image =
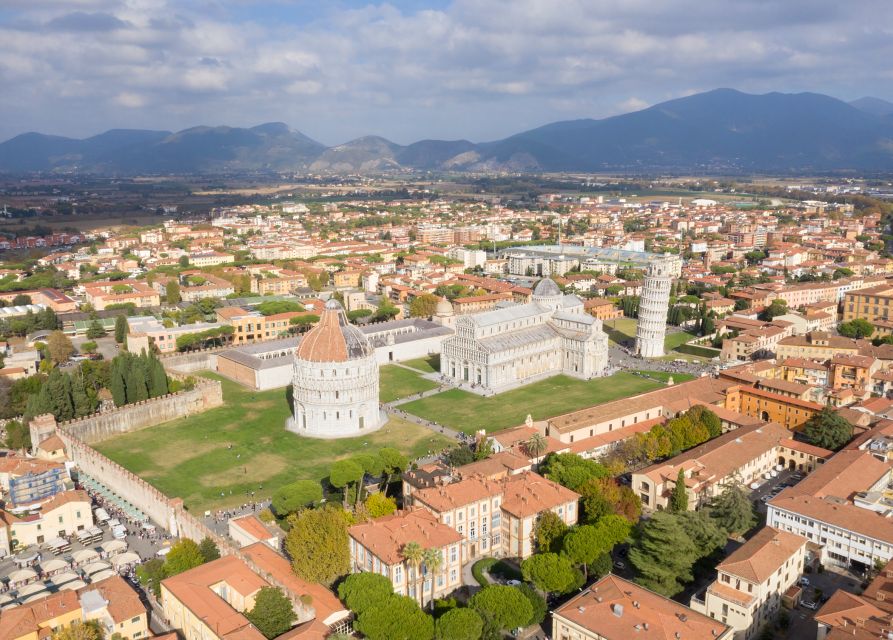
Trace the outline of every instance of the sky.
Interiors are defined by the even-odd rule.
[[[851,100],[868,94],[893,101],[893,2],[889,0],[535,0],[397,0],[384,3],[341,0],[0,0],[0,141],[29,130],[81,138],[114,128],[177,130],[198,125],[250,126],[280,121],[328,145],[339,144],[364,135],[380,135],[402,144],[427,138],[491,141],[553,121],[611,116],[712,88],[730,87],[753,93],[813,91]]]

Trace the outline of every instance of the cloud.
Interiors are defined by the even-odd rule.
[[[893,76],[893,2],[868,0],[845,4],[824,0],[679,0],[670,3],[651,0],[412,0],[323,3],[264,0],[6,0],[0,10],[0,139],[31,129],[71,135],[88,135],[113,126],[176,129],[199,124],[251,125],[270,120],[283,121],[330,144],[373,132],[403,142],[428,137],[491,140],[558,119],[605,116],[724,85],[752,92],[811,90],[850,99],[887,89],[876,80]]]

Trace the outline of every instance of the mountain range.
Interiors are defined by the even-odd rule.
[[[0,144],[0,171],[10,173],[58,171],[124,175],[264,171],[305,171],[315,173],[374,173],[392,170],[545,171],[727,171],[731,172],[874,171],[893,171],[893,103],[869,96],[849,103],[818,93],[753,95],[730,89],[718,89],[657,104],[646,109],[602,119],[586,119],[557,122],[491,142],[423,140],[404,146],[370,135],[330,148],[281,123],[269,123],[250,128],[200,126],[177,132],[116,129],[82,140],[27,132]]]

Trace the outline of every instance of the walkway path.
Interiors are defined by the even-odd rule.
[[[470,442],[473,438],[463,433],[424,419],[397,408],[397,405],[428,395],[433,395],[440,392],[437,390],[433,390],[424,394],[416,394],[407,399],[382,404],[382,408],[388,415],[392,415],[427,428],[434,432],[461,442],[465,441]]]
[[[397,406],[444,392],[450,388],[442,385],[439,387],[422,392],[415,393],[405,397],[386,403],[391,406]]]

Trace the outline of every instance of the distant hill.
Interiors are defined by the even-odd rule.
[[[848,103],[852,106],[864,112],[879,116],[888,116],[893,114],[893,103],[876,97],[863,97]]]
[[[872,97],[848,103],[815,93],[752,95],[729,89],[719,89],[669,101],[635,112],[607,118],[557,122],[492,142],[423,140],[404,147],[374,135],[329,148],[280,123],[269,123],[248,129],[228,127],[197,127],[178,132],[115,130],[82,140],[28,133],[0,144],[0,170],[11,173],[58,170],[109,173],[209,173],[225,171],[277,171],[286,170],[341,173],[370,173],[404,169],[443,170],[578,171],[769,171],[784,172],[845,170],[868,171],[893,171],[893,104]]]

